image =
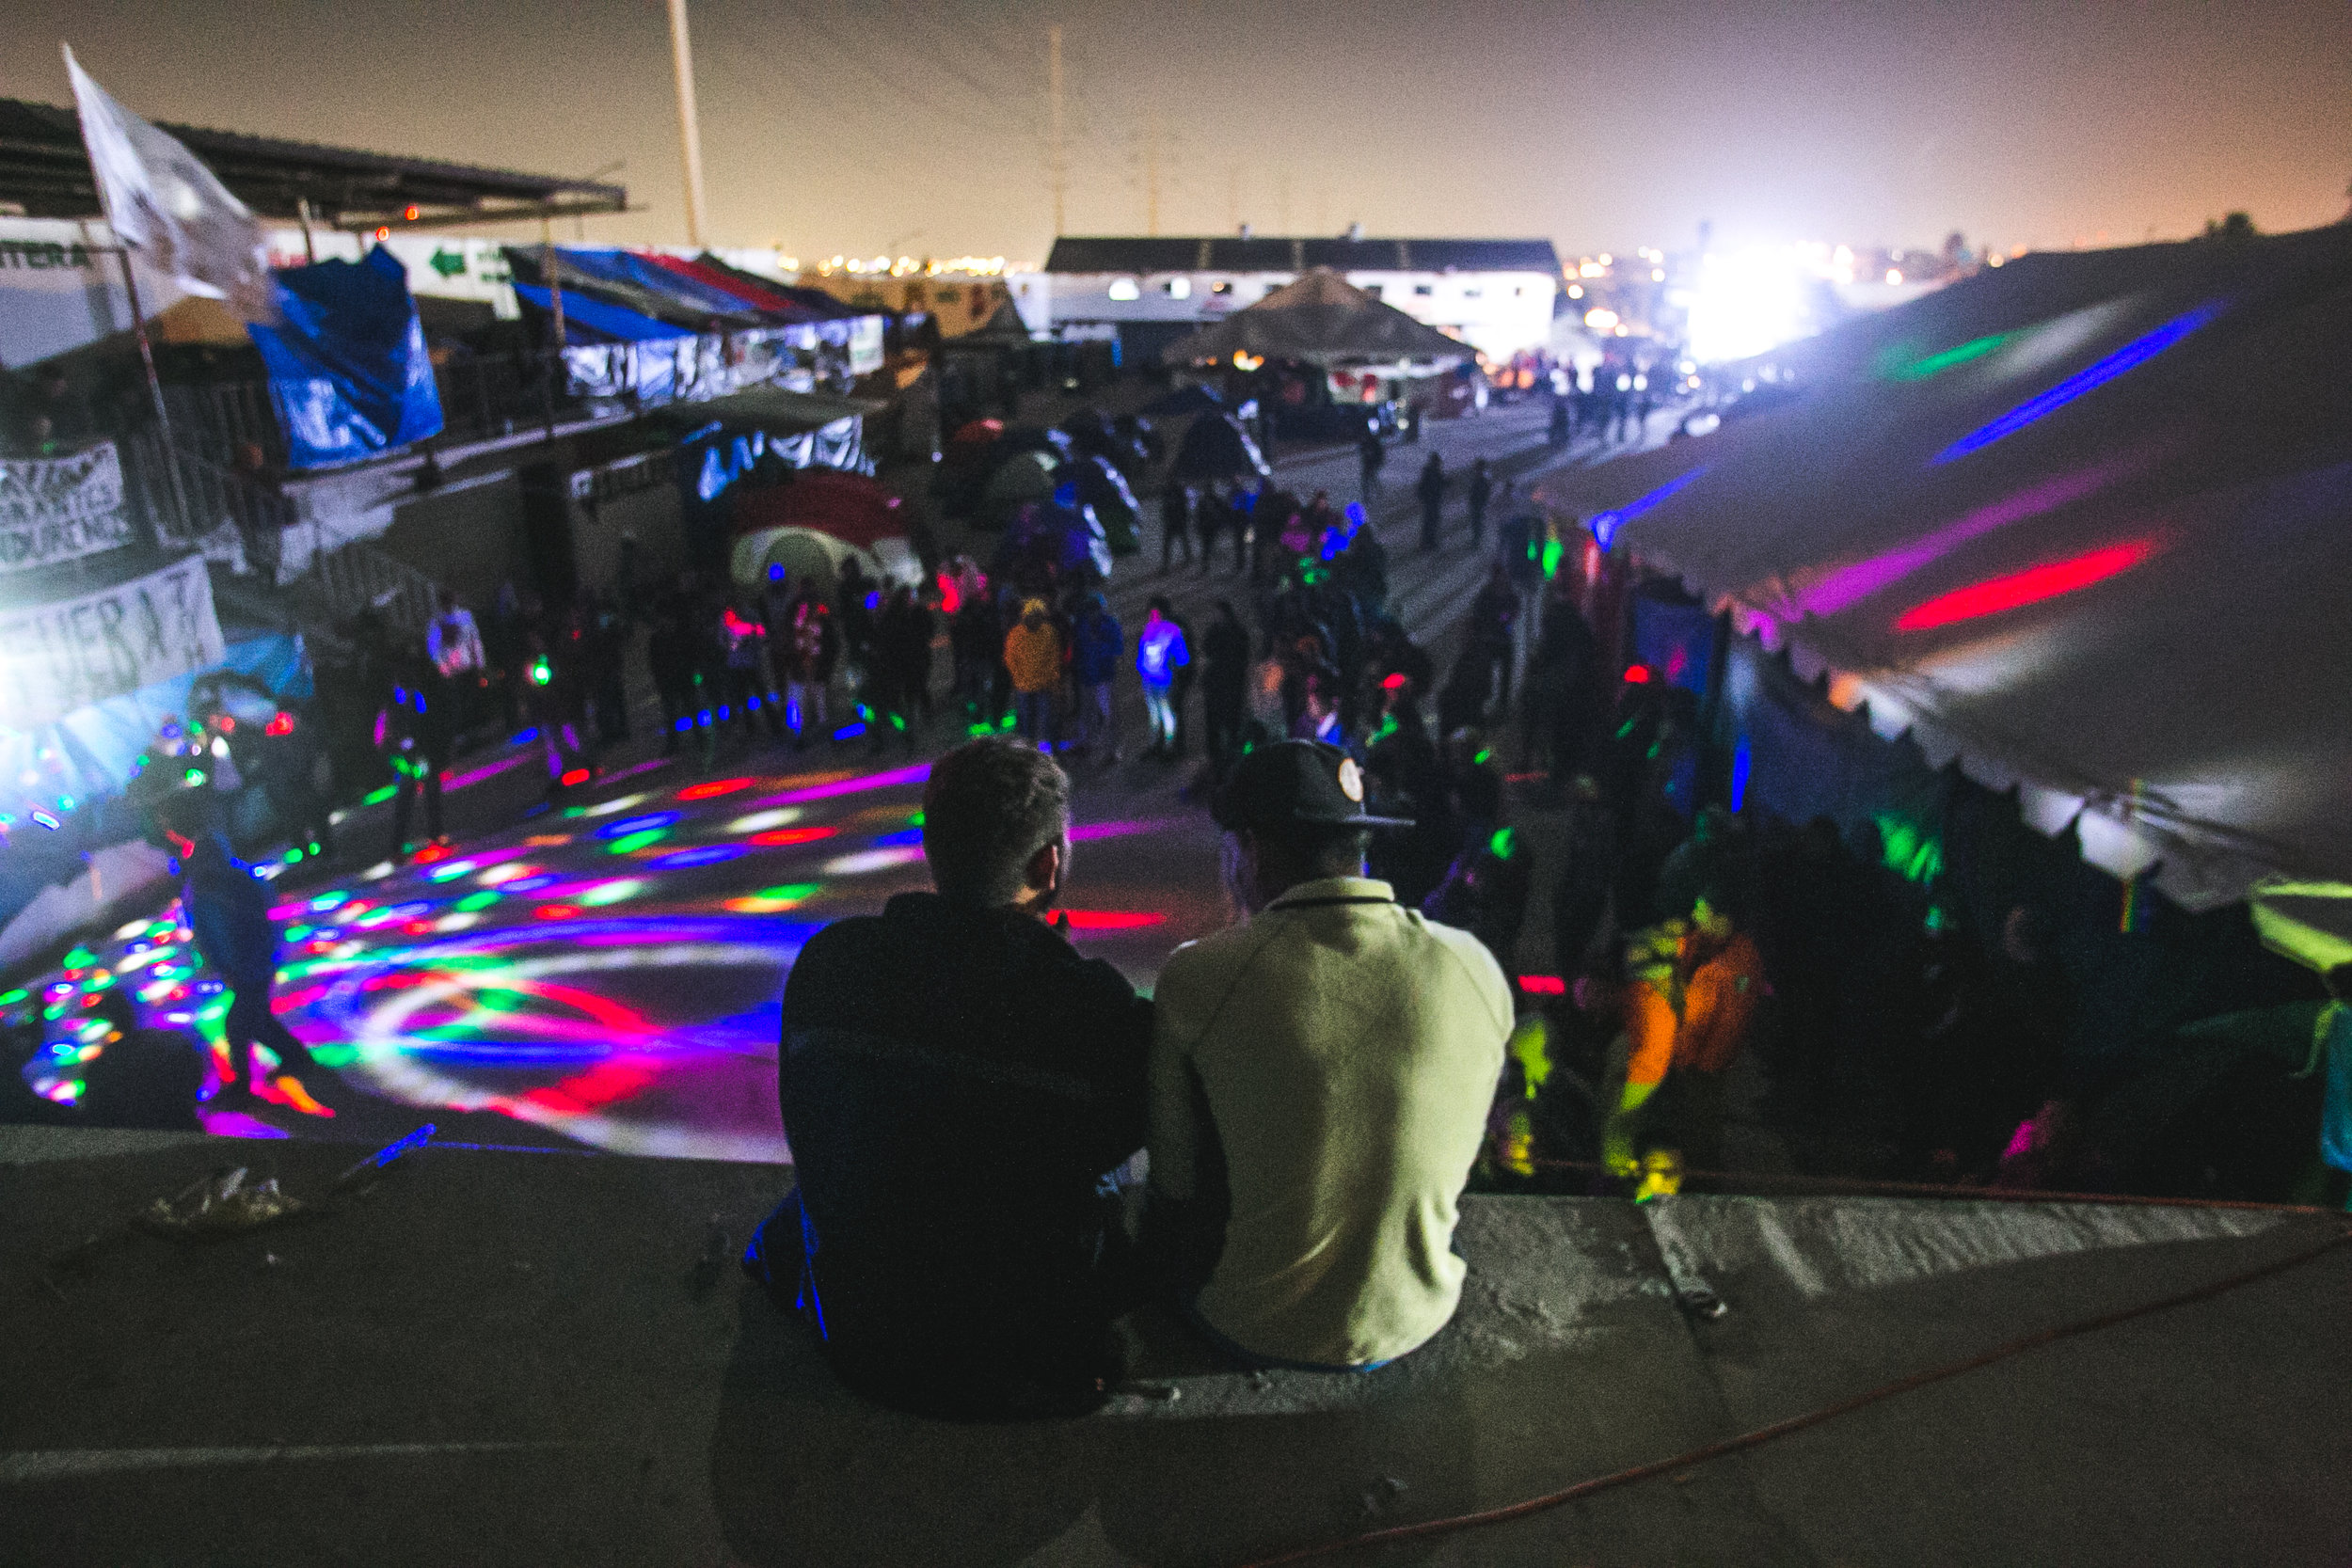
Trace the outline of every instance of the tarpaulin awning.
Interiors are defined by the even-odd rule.
[[[647,342],[691,339],[693,333],[667,323],[567,290],[564,298],[566,346],[592,346],[605,342]],[[550,290],[518,281],[514,286],[517,297],[544,311],[551,311],[554,306]]]
[[[249,329],[268,372],[271,396],[287,438],[289,467],[301,469],[356,461],[437,435],[444,425],[435,375],[403,263],[379,245],[358,261],[331,261],[276,271],[279,322],[274,325],[253,325]]]
[[[738,308],[753,309],[780,323],[796,324],[824,319],[827,315],[787,296],[773,285],[767,285],[702,258],[690,259],[654,252],[646,258],[650,262],[700,287],[735,302]]]
[[[556,251],[563,267],[584,277],[591,286],[630,287],[674,302],[675,308],[729,325],[758,325],[758,314],[732,293],[663,266],[657,259],[618,248],[559,246]]]
[[[1461,360],[1470,356],[1471,349],[1348,283],[1336,273],[1319,267],[1221,322],[1175,341],[1161,350],[1162,361],[1174,364],[1229,357],[1235,353],[1327,364],[1339,361]]]
[[[2074,824],[2087,859],[2121,876],[2146,874],[2183,905],[2201,909],[2241,896],[2264,872],[2338,880],[2352,877],[2352,641],[2343,631],[2352,569],[2352,230],[2338,228],[2288,236],[2026,258],[1778,354],[1772,371],[1804,389],[1791,404],[1641,457],[1593,523],[1595,533],[1703,591],[1810,676],[1828,671],[1833,699],[1993,788],[2017,785],[2026,820],[2051,834]],[[1565,486],[1600,495],[1607,467]]]

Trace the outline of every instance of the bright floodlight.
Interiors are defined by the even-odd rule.
[[[1756,247],[1726,255],[1709,254],[1703,259],[1689,314],[1689,346],[1692,356],[1702,364],[1753,357],[1812,330],[1808,299],[1815,269],[1800,249]]]

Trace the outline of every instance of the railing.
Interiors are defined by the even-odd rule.
[[[436,582],[425,573],[363,542],[356,542],[315,556],[310,570],[288,588],[296,620],[308,626],[336,628],[371,607],[389,630],[411,637],[421,636],[437,610]]]

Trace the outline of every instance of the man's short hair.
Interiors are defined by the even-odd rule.
[[[995,736],[974,740],[945,754],[932,767],[924,795],[924,852],[938,892],[950,899],[990,907],[1012,903],[1025,888],[1027,864],[1040,849],[1063,838],[1070,824],[1070,780],[1052,757],[1010,737]]]

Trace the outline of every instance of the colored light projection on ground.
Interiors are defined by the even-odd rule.
[[[2152,359],[2217,318],[2222,311],[2218,304],[2205,306],[2169,321],[1953,443],[1931,461],[1936,465],[1948,463],[1989,447]]]
[[[277,1011],[324,1065],[364,1092],[416,1108],[490,1112],[601,1148],[628,1154],[774,1162],[789,1158],[776,1117],[774,1080],[782,979],[805,940],[833,918],[876,911],[892,894],[928,886],[919,840],[919,795],[927,766],[864,773],[846,770],[690,783],[589,801],[485,838],[436,863],[376,867],[345,884],[289,894],[272,911],[282,939]],[[44,1041],[25,1073],[36,1092],[65,1107],[80,1101],[102,1055],[134,1027],[191,1034],[213,1050],[213,1086],[227,1060],[219,1036],[230,997],[199,958],[177,904],[69,955],[65,967],[0,1002],[0,1024],[40,1024]],[[1069,934],[1146,979],[1170,946],[1207,928],[1204,910],[1071,910]],[[1086,823],[1073,837],[1144,840],[1177,825],[1156,819]],[[206,1106],[199,1113],[218,1133],[283,1135],[268,1119]],[[260,1090],[273,1120],[326,1109],[265,1078]]]
[[[1902,631],[1922,631],[1990,616],[2074,593],[2115,577],[2147,562],[2162,550],[2166,540],[2153,535],[2097,549],[1964,587],[1925,601],[1897,617],[1896,627]]]

